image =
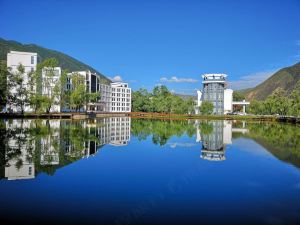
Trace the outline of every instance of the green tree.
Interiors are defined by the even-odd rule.
[[[25,108],[29,103],[29,92],[25,82],[25,78],[24,73],[25,75],[25,70],[24,66],[20,64],[17,68],[17,70],[15,71],[11,71],[13,70],[9,69],[7,87],[9,91],[7,96],[7,100],[9,104],[9,105],[14,106],[18,109],[20,109],[21,114],[24,114],[24,110]]]
[[[7,97],[7,75],[8,73],[5,61],[0,61],[0,111],[6,105]]]
[[[194,99],[190,97],[185,101],[185,107],[186,105],[185,111],[186,109],[185,113],[192,114],[196,113],[195,112],[195,106],[196,104]]]
[[[291,104],[290,100],[286,97],[286,92],[281,88],[276,88],[270,96],[269,95],[265,101],[265,103],[266,111],[271,114],[287,115],[290,109]]]
[[[253,100],[252,100],[250,104],[248,110],[250,111],[248,112],[254,114],[259,115],[263,115],[265,112],[264,105],[263,101]]]
[[[238,91],[233,91],[233,101],[241,101],[245,99],[245,95]]]
[[[290,97],[291,105],[291,114],[294,116],[298,116],[299,118],[300,114],[300,79],[297,83],[297,84],[295,88],[292,92],[289,97]]]
[[[203,101],[200,107],[200,111],[202,115],[211,115],[213,112],[214,107],[213,103],[212,103],[208,101]]]
[[[75,109],[76,112],[81,110],[80,109],[84,106],[85,106],[88,98],[87,95],[87,93],[85,85],[85,77],[77,73],[74,73],[72,77],[72,85],[70,97],[70,106]]]
[[[61,76],[60,79],[61,92],[60,99],[60,104],[61,108],[67,107],[68,108],[69,108],[70,100],[70,96],[71,92],[70,91],[67,87],[68,71],[66,70],[62,70]]]
[[[132,93],[132,111],[137,112],[150,112],[151,110],[151,102],[150,95],[146,89],[139,89],[139,90]]]

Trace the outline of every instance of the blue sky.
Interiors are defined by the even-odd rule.
[[[191,1],[187,0],[181,1],[156,0],[146,1],[94,1],[90,0],[82,1],[26,1],[0,0],[0,37],[25,43],[33,43],[63,52],[79,60],[92,66],[107,76],[129,82],[135,90],[141,87],[151,90],[155,85],[162,84],[179,93],[192,94],[194,90],[201,88],[201,73],[227,73],[232,89],[239,89],[253,86],[265,79],[278,69],[300,61],[300,0],[272,1],[263,0],[257,1]]]

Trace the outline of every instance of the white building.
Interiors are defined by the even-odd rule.
[[[71,90],[72,88],[72,77],[76,74],[82,75],[87,93],[100,93],[100,96],[96,102],[89,102],[80,110],[90,112],[131,112],[131,88],[129,88],[127,83],[118,82],[118,83],[105,84],[101,83],[101,77],[95,73],[88,71],[80,71],[76,72],[72,72],[68,74],[67,83],[65,88]],[[29,73],[36,71],[37,65],[39,58],[37,53],[12,51],[7,54],[7,67],[11,68],[12,73],[16,73],[19,65],[22,64],[25,70],[23,78],[24,78],[24,86],[32,92],[37,92],[45,96],[52,97],[56,86],[59,82],[61,75],[61,67],[49,68],[43,68],[41,76],[42,86],[29,87]],[[50,112],[75,111],[75,109],[70,109],[69,106],[65,106],[61,107],[59,103],[60,101],[60,96],[56,96],[53,105],[50,109]],[[8,102],[7,105],[7,109],[14,112],[20,112],[21,109]],[[34,110],[27,104],[24,108],[24,112],[33,112]],[[17,93],[15,89],[8,90],[12,93]]]
[[[27,179],[31,179],[35,177],[35,166],[33,161],[35,146],[35,140],[32,140],[22,131],[30,128],[32,120],[24,120],[21,122],[18,120],[8,120],[5,124],[7,130],[12,130],[17,134],[13,137],[9,137],[7,141],[7,145],[11,151],[19,151],[20,153],[18,157],[14,157],[9,160],[5,166],[5,176],[8,180]],[[29,151],[29,149],[33,149],[33,151]]]
[[[86,88],[89,93],[100,93],[100,99],[96,102],[89,102],[87,105],[87,109],[85,105],[82,111],[95,112],[131,112],[131,88],[129,88],[127,83],[118,82],[116,83],[111,83],[110,85],[102,84],[100,78],[97,74],[90,71],[79,71],[77,72],[73,72],[68,74],[68,78],[67,89],[72,89],[72,76],[78,74],[84,77],[85,81]],[[67,109],[64,110],[67,111]]]
[[[19,65],[21,65],[24,67],[23,82],[24,87],[28,90],[35,93],[37,92],[45,96],[51,97],[55,86],[59,81],[61,74],[61,67],[49,68],[45,68],[42,70],[41,81],[41,87],[33,86],[32,88],[29,83],[30,82],[29,73],[36,71],[37,65],[39,62],[39,57],[37,53],[12,51],[7,54],[7,67],[9,67],[12,73],[12,74],[16,73]],[[61,97],[57,96],[54,100],[56,103],[51,107],[50,112],[60,112],[60,106],[58,103]],[[21,111],[21,109],[17,107],[12,104],[8,103],[6,108],[16,113]],[[34,110],[29,105],[25,105],[24,112],[33,112]],[[9,90],[11,94],[16,93],[16,89],[13,88]]]
[[[197,100],[196,104],[195,111],[196,114],[200,114],[199,108],[201,105],[203,100],[204,101],[209,101],[213,103],[215,108],[214,111],[217,115],[218,113],[215,112],[222,112],[222,114],[226,114],[232,112],[233,108],[232,106],[233,104],[233,90],[231,89],[225,88],[227,84],[226,79],[227,75],[225,74],[205,74],[201,77],[203,77],[203,82],[204,94],[202,90],[197,90]]]
[[[21,65],[24,67],[23,85],[29,89],[29,78],[28,74],[35,71],[39,58],[37,53],[24,52],[14,51],[10,51],[7,55],[7,67],[10,68],[10,69],[12,73],[16,73],[17,71],[18,66]],[[12,112],[16,113],[21,111],[21,109],[9,103],[8,102],[6,107],[7,109],[12,111]],[[25,105],[24,110],[25,112],[29,112],[33,111],[29,105]],[[13,88],[8,91],[12,94],[16,93],[16,89]]]
[[[127,145],[130,140],[130,136],[131,118],[129,117],[114,117],[110,118],[110,144],[114,146],[123,146]]]
[[[112,91],[111,107],[110,112],[131,112],[131,88],[129,88],[127,83],[123,83],[119,82],[117,83],[111,83],[111,93]]]
[[[51,97],[54,93],[55,86],[59,83],[61,75],[61,69],[60,67],[56,67],[52,68],[48,67],[49,68],[43,68],[42,73],[42,85],[41,90],[40,90],[42,95],[51,98]],[[61,107],[59,103],[60,101],[60,95],[56,95],[54,98],[54,103],[52,107],[50,108],[50,112],[59,112],[61,111]]]
[[[226,114],[230,112],[232,112],[233,108],[232,106],[233,98],[233,90],[231,89],[225,89],[224,92],[224,114]]]

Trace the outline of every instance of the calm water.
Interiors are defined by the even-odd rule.
[[[67,120],[0,120],[0,163],[1,167],[0,186],[0,224],[21,223],[55,224],[59,223],[126,224],[300,224],[300,128],[292,125],[217,121],[165,121],[127,118],[123,117],[71,122]]]

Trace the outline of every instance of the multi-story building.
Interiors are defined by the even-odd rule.
[[[46,96],[50,98],[53,96],[54,98],[54,103],[50,109],[50,112],[59,112],[61,111],[60,100],[60,92],[56,93],[53,92],[55,92],[55,87],[59,84],[59,82],[61,75],[61,69],[62,68],[58,67],[50,68],[52,67],[42,68],[42,76],[41,89],[38,88],[37,92],[38,90],[44,96]],[[56,90],[57,91],[61,90],[60,86],[58,86],[57,86],[58,90]]]
[[[72,90],[73,86],[74,86],[73,82],[74,82],[72,78],[76,75],[82,76],[83,81],[86,87],[86,91],[89,93],[96,93],[100,92],[100,77],[95,73],[90,72],[92,71],[75,71],[77,72],[72,72],[68,74],[66,89]],[[89,102],[81,109],[79,110],[84,111],[100,111],[101,107],[101,105],[100,101],[96,101],[98,102]],[[64,111],[72,111],[72,109],[68,108],[64,108],[63,112]]]
[[[23,81],[23,85],[27,88],[29,89],[30,88],[29,81],[30,81],[29,77],[29,73],[36,71],[37,64],[39,61],[39,57],[37,53],[24,52],[14,51],[10,51],[7,55],[7,66],[10,70],[12,74],[16,73],[18,70],[18,66],[21,65],[24,67]],[[8,102],[6,108],[10,111],[14,112],[15,113],[19,112],[22,110],[20,108]],[[25,105],[24,110],[26,112],[28,112],[33,111],[31,107],[29,105]],[[10,94],[15,94],[16,92],[16,88],[12,88],[9,90]]]
[[[131,112],[131,88],[129,88],[127,83],[122,83],[120,82],[116,83],[112,83],[109,85],[100,83],[100,77],[95,73],[88,71],[81,71],[69,73],[68,77],[68,81],[67,88],[72,90],[72,78],[75,74],[79,74],[85,78],[85,83],[87,92],[91,93],[95,93],[97,92],[101,94],[97,102],[90,102],[81,110],[91,112],[100,112],[98,111],[107,112]]]
[[[195,113],[198,114],[200,113],[199,108],[201,105],[203,101],[208,101],[213,103],[214,107],[213,114],[219,115],[226,114],[233,111],[233,106],[232,108],[233,102],[233,91],[232,89],[228,89],[226,88],[227,84],[226,79],[227,75],[225,74],[205,74],[201,77],[203,77],[203,91],[198,90],[197,93],[197,99],[195,109]]]
[[[203,82],[203,100],[206,101],[212,102],[214,106],[213,114],[220,115],[224,114],[224,94],[226,79],[227,75],[225,74],[204,74],[203,76],[202,74]]]
[[[226,114],[232,112],[233,108],[233,90],[231,89],[225,89],[224,92],[224,114]]]
[[[111,90],[112,94],[111,103],[111,107],[110,112],[131,112],[131,88],[129,88],[127,83],[124,83],[119,82],[115,83],[111,83]]]
[[[79,71],[77,72],[72,72],[68,74],[67,83],[65,88],[71,91],[74,85],[72,82],[72,77],[76,74],[82,76],[84,84],[88,93],[100,93],[100,96],[97,101],[90,101],[79,111],[96,112],[131,112],[131,88],[129,88],[127,83],[120,83],[122,82],[107,84],[101,83],[101,77],[97,74],[90,71]],[[29,73],[36,71],[38,61],[40,61],[37,53],[23,52],[12,51],[7,54],[7,65],[11,70],[12,73],[16,73],[19,65],[22,64],[25,70],[23,78],[25,87],[32,92],[41,94],[50,97],[54,95],[55,88],[59,81],[61,74],[61,67],[56,67],[52,68],[48,67],[42,69],[41,78],[41,87],[37,84],[33,87],[29,83]],[[49,112],[74,111],[76,109],[71,109],[68,105],[60,106],[60,94],[54,96],[54,103]],[[8,101],[7,106],[8,111],[19,112],[22,110]],[[24,108],[24,112],[30,112],[35,111],[27,104]],[[13,87],[10,91],[12,93],[17,93]]]

